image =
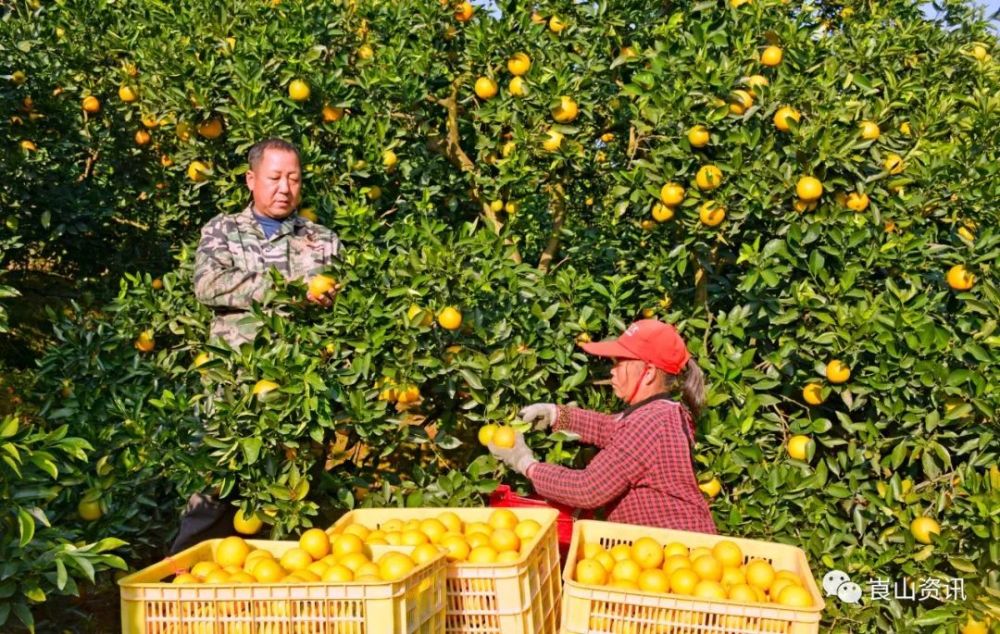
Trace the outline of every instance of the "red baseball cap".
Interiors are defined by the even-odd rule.
[[[610,357],[645,361],[670,374],[679,374],[690,359],[690,355],[683,340],[673,326],[653,319],[638,320],[630,325],[618,339],[582,344],[583,351],[596,356]]]

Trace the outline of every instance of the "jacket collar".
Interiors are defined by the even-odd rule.
[[[277,232],[272,235],[270,239],[266,238],[255,216],[252,201],[242,212],[237,215],[237,223],[241,230],[252,232],[259,240],[274,240],[287,234],[294,233],[305,225],[305,220],[296,213],[283,220]]]

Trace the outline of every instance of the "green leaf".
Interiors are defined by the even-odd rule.
[[[35,522],[33,517],[23,507],[18,507],[17,511],[20,539],[19,544],[22,549],[30,542],[34,536],[35,530]]]
[[[246,464],[251,465],[255,464],[258,460],[262,444],[261,439],[254,437],[249,437],[241,439],[241,446]]]

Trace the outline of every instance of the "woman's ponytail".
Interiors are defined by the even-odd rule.
[[[689,410],[694,419],[698,418],[705,405],[705,396],[704,375],[693,356],[688,362],[680,377],[683,381],[681,385],[682,400]]]

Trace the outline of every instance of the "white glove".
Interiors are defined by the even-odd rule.
[[[494,457],[504,462],[514,470],[526,476],[528,468],[533,464],[538,463],[537,459],[531,450],[526,444],[523,433],[517,432],[515,439],[515,445],[511,448],[502,448],[498,447],[491,442],[488,446],[489,450]]]
[[[526,406],[520,410],[518,415],[520,419],[526,422],[533,423],[535,431],[541,431],[550,428],[556,421],[558,414],[558,410],[556,405],[551,403],[537,403]]]

